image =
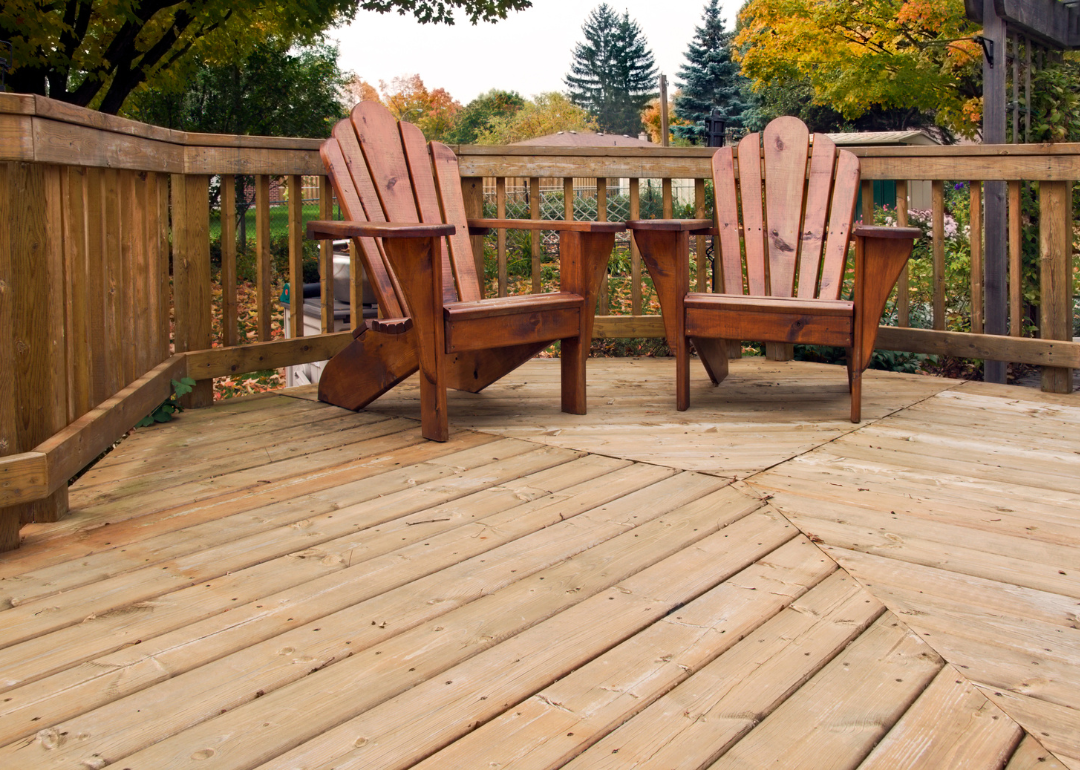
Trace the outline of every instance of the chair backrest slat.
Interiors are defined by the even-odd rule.
[[[830,216],[829,232],[826,244],[818,296],[824,299],[839,299],[842,288],[847,255],[860,179],[859,160],[851,152],[841,151],[838,158]],[[872,201],[868,201],[863,205],[872,205]]]
[[[815,134],[810,162],[804,218],[799,248],[798,297],[806,299],[817,297],[818,282],[836,161],[836,145],[824,135]]]
[[[765,270],[764,231],[764,214],[762,204],[762,187],[760,134],[754,133],[743,137],[738,146],[739,172],[739,185],[742,213],[747,281],[748,290],[751,295],[764,296],[768,294]]]
[[[737,192],[735,187],[734,154],[729,146],[717,150],[712,159],[717,224],[720,242],[720,255],[725,293],[740,294],[744,292],[743,261],[740,240]]]
[[[351,118],[381,206],[387,221],[401,223],[419,223],[420,219],[412,189],[408,166],[405,158],[397,123],[390,112],[380,104],[371,102],[362,102],[353,109]]]
[[[320,152],[346,219],[354,221],[375,222],[383,221],[380,210],[376,205],[378,216],[374,219],[367,214],[357,188],[366,180],[371,185],[357,144],[354,150],[360,161],[354,166],[349,163],[350,152],[347,146],[343,151],[342,141],[356,143],[350,126],[339,132],[340,123],[334,130],[334,138],[323,143]],[[400,289],[396,284],[392,271],[388,270],[386,259],[380,245],[374,238],[358,238],[358,243],[376,299],[385,317],[401,317],[406,315]]]
[[[430,147],[435,179],[442,207],[443,221],[456,227],[455,233],[448,237],[451,258],[457,280],[457,287],[461,301],[474,301],[482,298],[473,251],[468,232],[467,216],[462,195],[461,179],[457,157],[449,147],[439,142],[431,142]]]
[[[768,293],[772,296],[791,297],[794,291],[796,260],[802,221],[809,140],[809,131],[798,118],[783,117],[771,121],[763,133],[767,233],[765,239],[768,251]]]
[[[811,134],[797,118],[783,117],[772,121],[762,134],[749,134],[741,140],[734,154],[731,148],[719,148],[714,154],[712,163],[717,219],[725,293],[761,296],[838,299],[842,289],[860,175],[858,158],[850,152],[839,150],[825,135]],[[738,200],[736,204],[734,162],[738,157]],[[740,264],[739,227],[741,218],[743,253]]]
[[[443,220],[432,172],[432,167],[425,138],[419,128],[412,124],[403,121],[398,124],[405,157],[408,165],[411,182],[421,222],[427,224],[441,224]],[[457,302],[458,295],[453,268],[446,252],[446,239],[440,239],[440,253],[439,257],[442,270],[442,290],[444,302]]]

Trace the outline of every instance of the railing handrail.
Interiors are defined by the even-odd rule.
[[[0,124],[4,135],[14,139],[0,144],[0,159],[189,174],[323,174],[318,139],[194,133],[161,128],[32,95],[0,94]],[[862,159],[862,177],[871,180],[882,179],[986,181],[990,180],[1069,181],[1080,179],[1080,143],[1025,145],[927,145],[884,147],[844,147]],[[535,177],[573,177],[708,178],[712,147],[553,147],[530,145],[488,146],[456,145],[462,176]],[[50,124],[102,132],[113,142],[112,153],[94,153],[90,133],[65,134],[50,143]],[[41,122],[37,127],[18,123],[36,118]],[[79,153],[73,157],[71,141],[78,139]],[[245,154],[243,150],[262,151]]]

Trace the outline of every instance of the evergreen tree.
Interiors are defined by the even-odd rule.
[[[657,70],[653,56],[637,23],[625,11],[621,18],[605,2],[592,11],[582,28],[586,41],[575,46],[570,72],[565,78],[571,100],[594,116],[601,131],[636,135],[641,129],[641,113],[655,94]]]
[[[685,54],[687,61],[677,73],[678,83],[682,93],[675,98],[675,107],[680,117],[691,124],[673,127],[674,134],[698,144],[704,144],[707,140],[706,119],[715,107],[725,119],[728,126],[742,126],[741,117],[746,107],[743,99],[744,87],[739,65],[732,60],[731,49],[734,32],[725,32],[718,5],[718,0],[708,0],[703,17],[703,26],[699,27]]]

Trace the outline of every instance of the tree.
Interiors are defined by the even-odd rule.
[[[685,53],[686,63],[681,66],[677,75],[677,84],[682,91],[674,101],[679,117],[690,124],[673,128],[675,135],[703,145],[707,140],[706,118],[716,109],[730,127],[742,126],[741,116],[746,106],[743,97],[744,88],[737,63],[733,61],[731,48],[734,32],[724,32],[724,23],[720,16],[718,0],[709,0],[703,15],[703,25],[695,29],[695,36]]]
[[[268,3],[263,0],[58,0],[45,4],[40,0],[5,0],[0,6],[0,37],[12,41],[14,68],[6,82],[16,92],[46,95],[54,99],[117,114],[129,95],[142,84],[167,88],[188,77],[200,62],[218,65],[240,62],[259,45],[273,39],[285,44],[312,43],[331,25],[351,19],[358,8],[383,12],[411,12],[420,22],[453,23],[455,9],[463,11],[473,23],[505,18],[508,11],[530,7],[530,0],[297,0]]]
[[[662,117],[660,99],[656,98],[651,100],[643,112],[641,117],[644,129],[653,143],[662,144]],[[689,126],[688,122],[676,114],[673,102],[669,100],[668,104],[669,124],[669,140],[673,144],[685,146],[691,143],[679,134],[680,130]],[[677,92],[674,99],[677,103],[679,96]]]
[[[743,74],[751,79],[756,91],[770,83],[808,80],[814,103],[836,109],[847,121],[859,118],[875,108],[885,111],[911,110],[932,115],[937,124],[961,135],[972,136],[977,132],[981,118],[981,47],[969,39],[978,28],[966,19],[963,0],[749,0],[740,14],[741,29],[735,41]]]
[[[363,101],[370,101],[381,102],[381,98],[376,88],[359,76],[353,75],[346,84],[343,90],[343,97],[345,102],[350,108]]]
[[[505,145],[563,131],[596,131],[596,122],[584,109],[573,104],[562,94],[551,92],[537,95],[514,113],[493,117],[488,129],[477,134],[476,144],[487,145]]]
[[[498,118],[511,117],[525,105],[525,100],[516,92],[493,89],[481,95],[466,105],[458,115],[456,125],[447,133],[444,142],[460,144],[475,144],[480,134],[490,131],[493,121]]]
[[[421,129],[428,140],[441,140],[453,126],[462,107],[448,92],[441,88],[431,91],[426,87],[418,74],[393,78],[389,86],[381,80],[382,101],[397,119],[413,123]]]
[[[636,135],[641,129],[641,113],[655,94],[657,71],[653,56],[637,23],[631,20],[627,11],[621,18],[605,2],[590,13],[582,28],[586,41],[576,45],[572,54],[571,71],[563,78],[570,90],[570,99],[594,116],[601,130],[610,132]]]
[[[281,41],[271,40],[260,44],[242,62],[218,66],[201,60],[196,61],[192,77],[177,89],[141,88],[130,98],[123,112],[126,117],[179,130],[210,133],[327,138],[335,121],[346,115],[339,96],[348,80],[337,64],[337,47],[324,44],[291,50]]]

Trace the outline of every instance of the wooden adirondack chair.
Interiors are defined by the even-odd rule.
[[[447,146],[433,141],[429,149],[419,128],[406,122],[397,123],[387,109],[378,103],[360,103],[350,117],[338,123],[320,151],[346,221],[308,223],[309,238],[352,238],[357,245],[383,317],[356,328],[353,342],[325,365],[319,384],[319,400],[355,410],[363,407],[420,369],[422,435],[435,441],[447,441],[446,387],[478,392],[525,362],[553,341],[561,340],[562,411],[575,414],[586,412],[585,363],[590,346],[597,298],[616,232],[626,228],[620,223],[570,222],[533,222],[526,220],[467,220],[456,155]],[[560,230],[560,292],[484,300],[469,236],[496,227]]]
[[[869,362],[884,305],[920,233],[919,229],[852,225],[860,178],[858,158],[819,133],[812,135],[797,118],[783,117],[770,122],[762,134],[753,133],[741,139],[737,151],[739,175],[737,186],[733,148],[719,148],[712,161],[716,206],[716,228],[707,220],[644,220],[627,222],[656,286],[668,341],[677,358],[676,397],[678,411],[689,408],[689,346],[692,342],[714,385],[728,374],[728,341],[744,340],[846,346],[852,422],[861,421],[861,376]],[[724,293],[689,293],[689,234],[718,235]],[[855,280],[852,300],[840,299],[851,235],[855,236]]]

